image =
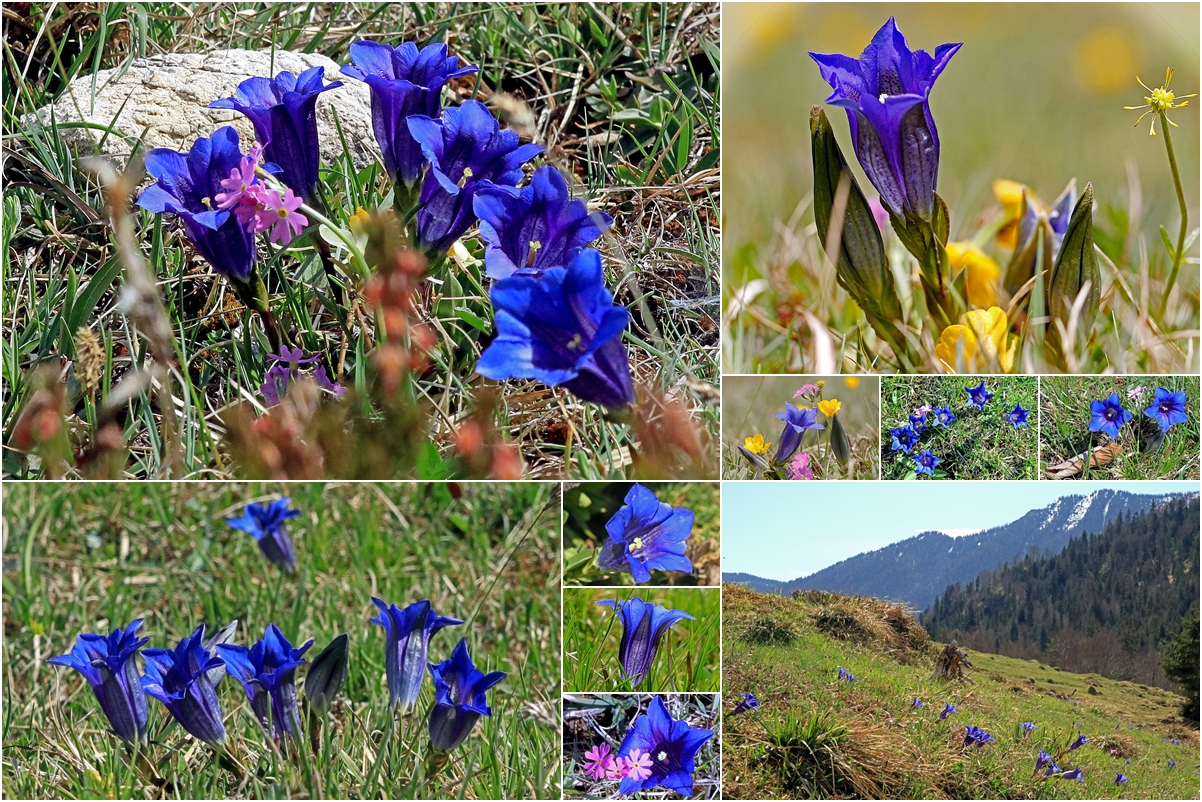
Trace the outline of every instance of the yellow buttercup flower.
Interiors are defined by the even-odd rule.
[[[997,302],[997,289],[1000,276],[1000,267],[994,260],[970,242],[949,242],[946,247],[954,273],[962,269],[967,271],[966,279],[967,299],[971,306],[981,309],[987,309]]]
[[[1167,118],[1167,112],[1174,109],[1183,107],[1188,105],[1188,100],[1176,102],[1179,98],[1168,87],[1174,72],[1171,67],[1166,69],[1166,78],[1163,86],[1154,89],[1146,85],[1137,77],[1137,82],[1152,94],[1145,97],[1145,104],[1138,106],[1124,106],[1128,110],[1146,109],[1137,120],[1136,127],[1148,115],[1152,113],[1153,117],[1150,127],[1150,135],[1155,135],[1154,125],[1157,116],[1163,116],[1165,121],[1174,127],[1179,127]],[[1180,98],[1190,98],[1198,96],[1194,93],[1187,95],[1180,96]]]
[[[993,182],[992,187],[995,196],[1002,205],[1004,210],[1006,223],[997,235],[999,245],[1011,249],[1017,245],[1018,223],[1021,210],[1023,184],[1007,179],[998,179]]]
[[[818,401],[818,408],[828,419],[833,418],[839,411],[841,407],[841,402],[836,399]]]
[[[959,322],[944,329],[935,348],[935,355],[942,367],[952,374],[956,372],[958,351],[962,353],[963,367],[967,374],[999,368],[1005,373],[1013,372],[1015,352],[1019,341],[1009,335],[1009,322],[1004,311],[996,306],[985,310],[971,310],[960,317]]]
[[[753,436],[745,438],[744,443],[744,448],[755,454],[762,455],[768,451],[770,444],[766,442],[761,434],[757,434]]]
[[[857,376],[848,376],[844,378],[844,382],[845,386],[849,389],[854,389],[858,387],[860,380]]]

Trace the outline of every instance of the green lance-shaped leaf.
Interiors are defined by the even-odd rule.
[[[1094,246],[1092,213],[1093,197],[1092,184],[1088,182],[1074,209],[1052,271],[1048,293],[1049,308],[1053,320],[1060,320],[1067,328],[1073,305],[1084,286],[1089,283],[1088,293],[1079,315],[1077,331],[1086,334],[1091,330],[1100,299],[1100,275]]]
[[[849,182],[849,191],[843,218],[838,255],[834,254],[837,280],[864,310],[875,329],[892,344],[903,342],[893,324],[902,314],[881,236],[868,202],[847,165],[828,120],[820,106],[813,106],[810,121],[814,175],[815,220],[820,240],[825,248],[838,187],[845,173]]]
[[[840,465],[846,466],[850,459],[850,443],[837,414],[829,418],[829,441],[832,452]]]

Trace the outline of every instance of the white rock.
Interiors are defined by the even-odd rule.
[[[253,128],[244,116],[231,110],[206,108],[209,102],[231,96],[242,81],[253,76],[273,76],[284,70],[298,73],[315,66],[325,66],[325,81],[342,80],[343,86],[320,94],[317,105],[318,128],[324,160],[340,155],[343,149],[334,120],[336,114],[358,170],[381,158],[372,132],[369,90],[364,83],[342,76],[338,63],[322,55],[276,51],[273,58],[271,51],[223,50],[202,54],[167,54],[136,60],[126,69],[102,70],[95,75],[95,97],[91,75],[76,78],[56,103],[23,118],[25,127],[50,123],[52,115],[56,122],[85,122],[112,128],[124,136],[108,135],[101,151],[123,163],[130,153],[132,141],[142,138],[142,153],[159,146],[186,152],[197,138],[207,136],[224,124],[236,127],[244,150],[254,137]],[[88,128],[60,128],[60,137],[69,142],[88,142],[99,143],[105,132]]]

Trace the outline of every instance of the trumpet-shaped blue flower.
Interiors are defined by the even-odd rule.
[[[911,450],[919,441],[919,434],[915,431],[911,425],[908,424],[902,427],[891,429],[890,432],[892,441],[891,450],[898,451],[909,454]]]
[[[1155,389],[1155,401],[1143,411],[1146,416],[1156,421],[1163,432],[1167,432],[1173,425],[1186,423],[1189,419],[1186,411],[1187,397],[1186,391],[1175,392],[1159,387]]]
[[[678,571],[692,574],[692,562],[685,556],[686,542],[692,532],[694,513],[686,508],[675,508],[660,501],[652,491],[640,484],[634,484],[625,496],[625,503],[605,525],[609,538],[599,551],[597,564],[605,570],[630,570],[636,583],[649,582],[651,570]]]
[[[536,379],[552,386],[562,385],[581,399],[613,408],[623,408],[636,402],[628,357],[620,337],[630,318],[625,307],[614,304],[612,294],[604,287],[600,254],[592,249],[585,249],[565,268],[551,268],[542,277],[515,276],[495,282],[490,292],[498,335],[483,353],[475,369],[483,376],[497,380],[516,378]]]
[[[1032,722],[1022,722],[1021,725],[1022,733],[1024,738],[1030,735],[1030,733],[1035,729],[1039,727]]]
[[[790,459],[800,446],[805,432],[810,429],[819,430],[825,429],[824,425],[817,423],[818,410],[813,408],[799,408],[791,403],[786,403],[786,410],[773,416],[785,423],[779,440],[776,456],[776,462],[782,463]]]
[[[1069,752],[1077,749],[1089,742],[1087,738],[1083,734],[1079,734],[1078,738],[1069,746]]]
[[[1061,779],[1076,780],[1084,782],[1083,769],[1078,768],[1070,771],[1059,772],[1056,776]]]
[[[958,712],[958,710],[955,706],[950,703],[945,703],[945,708],[940,714],[938,719],[943,720],[949,716]]]
[[[742,692],[743,700],[738,703],[730,715],[732,717],[751,710],[757,710],[760,704],[754,695],[747,692]]]
[[[618,657],[624,674],[633,686],[638,686],[650,672],[663,636],[671,626],[683,619],[696,620],[693,616],[684,611],[670,609],[635,597],[626,601],[616,600],[597,600],[598,605],[611,607],[622,623],[623,630]]]
[[[482,181],[474,196],[473,209],[479,220],[480,233],[486,244],[485,260],[487,275],[497,280],[516,274],[538,276],[550,268],[566,266],[590,243],[602,235],[613,223],[612,217],[602,212],[589,212],[584,201],[572,199],[566,180],[556,168],[546,164],[533,173],[529,186],[522,189]]]
[[[996,742],[996,738],[977,726],[966,726],[966,734],[963,746],[973,745],[978,748],[989,742]]]
[[[951,409],[950,405],[944,405],[946,406],[933,408],[932,411],[933,417],[932,426],[937,427],[948,427],[957,420]]]
[[[273,79],[259,76],[250,78],[241,83],[232,97],[211,102],[208,107],[234,110],[246,116],[252,123],[258,141],[263,144],[265,158],[280,168],[279,179],[307,202],[319,179],[318,171],[320,158],[316,114],[317,99],[320,93],[342,86],[340,81],[324,84],[324,66],[315,66],[298,75],[283,71]]]
[[[1129,778],[1124,775],[1120,772],[1116,772],[1115,783],[1116,787],[1129,782]]]
[[[409,131],[408,118],[413,115],[435,118],[440,114],[442,89],[448,81],[476,73],[479,67],[471,65],[459,66],[459,56],[449,56],[445,43],[430,44],[420,50],[413,42],[405,42],[396,47],[369,40],[360,40],[350,45],[349,52],[352,63],[342,67],[343,75],[366,82],[370,89],[373,129],[387,171],[392,179],[412,188],[420,178],[425,164],[420,146]]]
[[[164,147],[153,149],[145,157],[146,172],[157,181],[138,196],[137,205],[153,213],[169,213],[179,216],[189,240],[217,273],[245,282],[253,270],[255,247],[253,234],[240,224],[231,211],[217,208],[216,195],[224,192],[221,181],[229,178],[231,171],[240,166],[244,155],[239,148],[239,136],[233,127],[225,126],[214,132],[211,138],[197,138],[187,155]]]
[[[299,510],[289,509],[290,498],[285,497],[265,506],[257,503],[248,504],[242,516],[226,521],[230,526],[253,536],[258,543],[263,554],[269,561],[289,572],[295,570],[296,560],[295,553],[291,538],[285,526],[286,521],[302,514]]]
[[[463,624],[463,620],[435,615],[430,601],[424,600],[411,604],[402,610],[395,605],[389,605],[379,598],[372,597],[372,601],[380,611],[380,615],[369,620],[383,627],[386,635],[386,649],[385,666],[391,705],[401,705],[403,713],[415,707],[424,677],[430,637],[444,627]]]
[[[1023,409],[1020,404],[1016,402],[1014,409],[1006,413],[1006,418],[1012,425],[1016,429],[1022,426],[1028,426],[1028,417],[1030,410]]]
[[[499,123],[482,103],[468,99],[460,107],[444,109],[440,121],[420,114],[408,117],[408,129],[431,166],[422,185],[416,222],[418,247],[430,255],[444,254],[476,220],[473,206],[475,193],[484,180],[496,185],[515,186],[523,176],[522,165],[542,152],[541,146],[531,144],[521,145],[516,132],[500,129]]]
[[[68,654],[51,658],[47,661],[51,664],[73,668],[87,680],[114,732],[123,740],[132,744],[145,743],[147,739],[147,705],[134,658],[140,648],[148,642],[148,638],[137,638],[136,634],[144,620],[136,619],[124,629],[115,629],[107,636],[89,633],[79,633],[76,643]]]
[[[933,477],[935,468],[940,464],[941,459],[933,454],[929,448],[911,458],[915,461],[915,469],[916,475],[920,475],[925,474]]]
[[[891,16],[858,58],[837,54],[809,54],[818,65],[822,76],[834,90],[825,102],[846,109],[856,155],[868,178],[880,194],[882,204],[896,216],[908,212],[928,221],[932,218],[939,160],[939,138],[928,103],[933,84],[963,43],[938,45],[933,56],[922,50],[912,52]]]
[[[986,403],[995,396],[986,389],[984,380],[976,387],[966,387],[965,389],[969,396],[969,402],[978,408],[983,410]]]
[[[436,698],[428,724],[431,746],[434,751],[444,753],[454,750],[464,742],[481,716],[491,716],[491,710],[487,703],[486,692],[507,676],[506,672],[493,672],[485,675],[473,665],[465,639],[461,639],[453,651],[450,659],[436,665],[430,663],[429,668],[435,686]]]
[[[920,700],[915,696],[911,705],[911,709],[917,709],[925,707],[925,703]]]
[[[162,702],[169,712],[184,729],[199,740],[214,746],[221,744],[225,738],[221,707],[216,692],[213,678],[218,670],[225,671],[225,662],[204,646],[204,624],[182,639],[174,650],[155,648],[147,649],[142,653],[146,663],[146,673],[141,680],[144,692]]]
[[[1118,392],[1112,394],[1105,400],[1093,400],[1090,405],[1091,417],[1089,428],[1090,432],[1103,432],[1113,439],[1119,438],[1119,429],[1133,418],[1133,414],[1123,407]]]
[[[1043,776],[1048,777],[1060,774],[1062,770],[1060,768],[1054,761],[1049,760],[1048,764]]]
[[[632,775],[622,780],[618,789],[620,794],[627,795],[660,787],[672,790],[687,798],[692,795],[696,756],[701,748],[714,734],[714,730],[690,727],[686,721],[672,719],[661,696],[652,697],[646,713],[636,718],[629,728],[617,752],[620,758],[629,758],[634,750],[651,758],[648,776]]]
[[[313,638],[296,650],[274,623],[268,625],[264,637],[249,648],[233,644],[219,644],[216,650],[225,663],[228,674],[241,682],[257,719],[266,732],[278,740],[286,733],[293,737],[297,737],[300,724],[295,683],[295,670],[306,662],[302,655],[313,645]]]

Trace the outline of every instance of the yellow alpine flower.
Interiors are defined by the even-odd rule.
[[[997,301],[997,289],[1000,278],[1000,267],[994,260],[970,242],[949,242],[946,247],[954,273],[962,269],[967,271],[966,279],[967,299],[971,306],[980,309],[986,309],[995,305]]]
[[[860,379],[855,376],[846,376],[844,379],[845,386],[849,389],[854,389],[859,386]]]
[[[998,179],[993,182],[992,187],[995,196],[1002,205],[1004,210],[1006,223],[997,235],[999,245],[1006,248],[1013,249],[1017,243],[1019,219],[1021,208],[1023,184],[1007,179]]]
[[[841,402],[836,399],[819,401],[817,406],[824,416],[829,419],[834,417],[839,411],[841,407]]]
[[[770,444],[766,442],[761,434],[757,434],[753,436],[745,438],[744,443],[744,448],[751,452],[759,455],[763,455],[768,451]]]
[[[1009,336],[1009,322],[1004,311],[996,306],[985,310],[971,310],[960,317],[959,322],[944,329],[935,348],[935,357],[944,369],[951,373],[956,373],[958,351],[961,355],[963,369],[967,374],[1000,369],[1004,374],[1013,372],[1015,354],[1019,340]]]

